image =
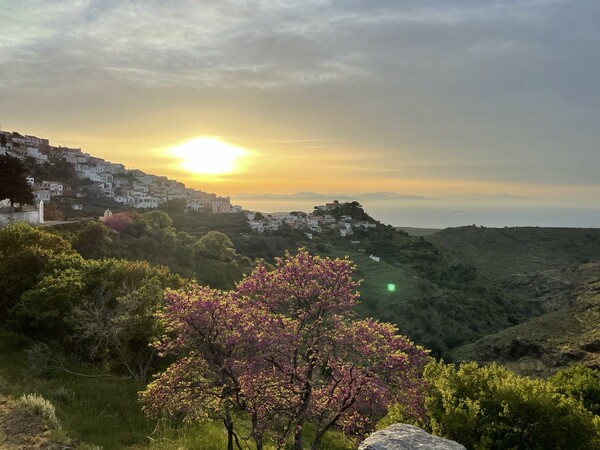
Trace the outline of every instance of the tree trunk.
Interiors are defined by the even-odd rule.
[[[254,439],[256,446],[256,450],[263,450],[263,437],[262,432],[258,432],[258,419],[255,413],[253,413],[252,416],[252,435]]]
[[[313,368],[311,367],[308,372],[307,381],[305,385],[305,390],[303,394],[302,405],[298,415],[298,419],[295,433],[294,444],[294,450],[303,450],[303,437],[304,427],[308,409],[310,404],[312,391],[312,387],[311,383]]]
[[[295,434],[294,443],[294,450],[303,450],[303,443],[302,439],[303,435],[303,430],[304,420],[302,419],[298,424]]]
[[[227,450],[234,450],[234,427],[229,406],[225,406],[225,415],[224,422],[227,432]]]

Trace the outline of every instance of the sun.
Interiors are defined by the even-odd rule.
[[[169,152],[174,156],[180,159],[180,166],[189,172],[200,174],[213,175],[221,175],[234,173],[241,169],[240,164],[241,160],[248,154],[247,150],[227,143],[216,137],[198,137],[170,149]]]

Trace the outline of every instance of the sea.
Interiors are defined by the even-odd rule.
[[[474,198],[416,198],[379,200],[375,199],[363,200],[358,199],[365,211],[373,218],[385,224],[400,227],[431,228],[442,228],[472,225],[490,227],[520,227],[524,226],[557,227],[600,228],[600,202],[556,202],[524,198],[496,198],[488,199],[476,197]],[[237,198],[233,197],[232,202],[241,204],[245,209],[267,213],[297,211],[312,212],[315,206],[333,201],[333,198],[323,199],[269,198],[251,197]]]

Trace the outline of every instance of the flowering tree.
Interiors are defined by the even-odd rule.
[[[128,228],[133,224],[133,220],[128,213],[116,213],[111,216],[104,218],[103,222],[108,228],[112,230],[120,233],[124,231]]]
[[[296,257],[288,254],[278,260],[275,269],[270,271],[263,264],[238,284],[236,291],[227,293],[194,286],[186,291],[168,292],[166,310],[161,316],[170,331],[158,344],[163,354],[172,353],[180,358],[165,372],[160,375],[142,396],[148,414],[164,411],[216,416],[222,419],[228,431],[230,450],[237,439],[231,411],[244,412],[251,420],[251,436],[260,450],[267,430],[281,449],[292,439],[295,450],[303,449],[306,423],[312,423],[316,429],[310,448],[318,448],[325,433],[336,428],[349,435],[362,435],[372,429],[377,420],[383,417],[390,403],[402,403],[408,412],[418,416],[421,396],[420,374],[427,353],[398,334],[396,327],[371,320],[356,321],[353,310],[358,300],[358,283],[352,279],[355,269],[348,260],[321,258],[300,250]]]

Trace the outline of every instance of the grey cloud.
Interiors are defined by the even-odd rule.
[[[416,2],[312,1],[185,1],[173,2],[145,1],[77,0],[49,2],[25,0],[8,12],[9,18],[18,17],[22,26],[11,26],[11,38],[0,42],[19,64],[25,63],[18,55],[27,55],[30,62],[11,78],[23,80],[22,85],[35,81],[21,75],[29,69],[47,69],[55,63],[67,69],[76,58],[78,65],[93,71],[118,68],[107,74],[139,82],[139,73],[152,85],[214,85],[220,83],[229,86],[243,85],[247,79],[250,86],[276,86],[283,83],[300,84],[325,82],[363,76],[373,69],[368,60],[395,50],[387,40],[376,49],[370,47],[369,34],[389,39],[385,29],[416,25],[431,27],[456,25],[465,22],[500,21],[505,15],[519,17],[535,7],[539,7],[540,2],[500,2],[491,7],[482,2],[460,1],[444,6],[435,1]]]
[[[127,103],[113,117],[181,103],[204,119],[216,108],[238,118],[248,114],[265,126],[282,122],[298,136],[327,143],[344,136],[350,149],[370,151],[374,164],[396,177],[441,177],[541,183],[598,183],[600,128],[600,59],[596,56],[600,43],[600,3],[595,0],[500,0],[496,1],[466,0],[289,0],[214,0],[194,1],[78,0],[48,1],[21,0],[1,9],[0,54],[0,93],[16,102],[76,103],[76,97],[94,107],[109,101]],[[22,106],[0,106],[0,113],[7,115]],[[172,94],[176,89],[187,89],[185,96]]]

